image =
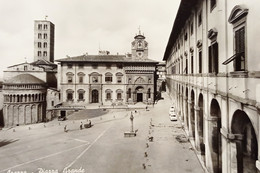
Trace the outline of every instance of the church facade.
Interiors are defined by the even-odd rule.
[[[34,59],[35,61],[31,63],[26,62],[10,66],[4,71],[3,82],[3,119],[0,123],[6,127],[43,122],[50,120],[54,117],[54,113],[52,109],[59,103],[59,92],[57,89],[57,65],[53,63],[54,59],[53,55],[54,47],[54,24],[47,20],[43,21],[34,21],[35,28],[34,49]]]
[[[59,63],[59,68],[58,72],[59,76],[58,83],[61,93],[61,98],[64,105],[86,105],[94,103],[101,105],[117,105],[134,104],[138,102],[142,102],[148,104],[152,104],[154,101],[154,97],[156,89],[155,83],[156,79],[155,73],[157,61],[148,59],[148,44],[146,41],[144,35],[139,34],[134,37],[134,40],[131,45],[132,47],[132,54],[122,55],[110,55],[108,51],[99,51],[99,55],[84,55],[73,57],[68,57],[63,59],[57,60]]]

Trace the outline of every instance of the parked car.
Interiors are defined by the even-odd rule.
[[[169,111],[169,117],[171,121],[177,121],[177,118],[176,113],[174,109],[174,107],[171,107]]]

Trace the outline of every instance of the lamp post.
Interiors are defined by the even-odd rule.
[[[132,113],[132,111],[130,116],[131,124],[131,128],[130,132],[134,132],[133,127],[133,121],[134,117]]]

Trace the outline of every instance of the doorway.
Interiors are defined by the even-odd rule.
[[[92,103],[98,103],[98,95],[99,95],[97,90],[93,90],[92,93]]]
[[[137,102],[143,102],[143,93],[137,93]]]

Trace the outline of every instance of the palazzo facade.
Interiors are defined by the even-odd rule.
[[[166,61],[166,71],[167,89],[175,106],[180,120],[183,124],[192,144],[193,144],[200,159],[208,172],[215,173],[259,173],[260,167],[259,141],[260,137],[260,65],[259,55],[260,39],[258,28],[260,15],[260,2],[255,0],[249,1],[239,0],[235,1],[225,0],[198,0],[192,1],[186,0],[182,0],[173,26],[163,59]]]
[[[73,57],[69,57],[57,60],[59,63],[59,68],[58,72],[59,76],[59,89],[60,87],[62,101],[64,106],[69,105],[85,106],[94,103],[101,105],[116,105],[133,104],[140,102],[151,104],[154,102],[154,97],[156,89],[155,80],[156,61],[148,59],[148,44],[145,40],[145,37],[139,33],[133,38],[135,39],[132,43],[132,54],[122,55],[110,55],[108,51],[99,51],[99,55],[84,55]]]

